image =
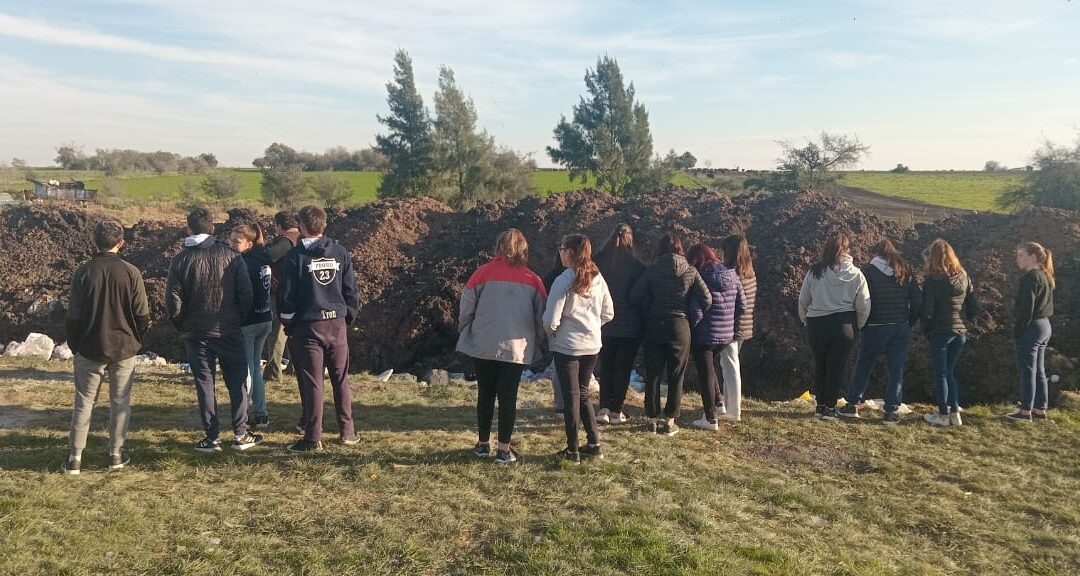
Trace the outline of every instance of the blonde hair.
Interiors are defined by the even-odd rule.
[[[944,239],[938,238],[932,242],[928,248],[924,250],[923,255],[926,265],[926,274],[931,275],[953,276],[960,273],[966,273],[959,260],[952,246]]]
[[[1018,248],[1023,249],[1026,253],[1035,258],[1039,265],[1046,275],[1051,290],[1055,289],[1055,277],[1052,252],[1037,242],[1027,242],[1020,245]]]
[[[496,255],[506,261],[511,267],[526,266],[528,258],[528,244],[524,236],[521,231],[515,228],[510,228],[499,234],[496,243]]]

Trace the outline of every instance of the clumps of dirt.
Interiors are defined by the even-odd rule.
[[[1015,397],[1015,364],[1011,334],[1011,302],[1019,277],[1013,262],[1015,245],[1022,240],[1038,240],[1054,250],[1059,282],[1050,364],[1051,371],[1076,370],[1076,342],[1080,342],[1080,326],[1072,319],[1080,291],[1080,228],[1075,213],[1037,209],[1014,215],[970,214],[907,228],[859,210],[841,198],[808,193],[752,194],[729,199],[701,190],[668,188],[631,199],[620,199],[590,190],[481,206],[462,214],[433,199],[388,200],[330,214],[327,234],[350,250],[360,286],[360,314],[349,334],[354,370],[417,370],[433,367],[468,370],[468,360],[454,353],[458,298],[470,273],[490,258],[497,234],[510,227],[520,228],[530,242],[530,265],[541,274],[554,265],[560,236],[578,231],[588,234],[598,250],[618,222],[632,224],[641,257],[649,262],[657,239],[670,229],[680,234],[686,247],[700,241],[716,246],[734,231],[746,234],[753,248],[759,284],[755,338],[748,342],[742,357],[746,393],[765,399],[789,398],[811,387],[812,359],[801,337],[796,301],[803,276],[815,258],[828,231],[840,229],[856,238],[852,252],[858,264],[869,262],[869,249],[883,237],[897,241],[911,262],[921,268],[921,252],[934,238],[944,237],[954,244],[983,300],[986,313],[976,324],[959,368],[963,401],[1001,401]],[[92,254],[88,235],[95,218],[69,206],[10,207],[3,214],[6,233],[0,239],[0,273],[8,280],[0,289],[0,342],[22,338],[33,329],[63,339],[62,316],[69,280],[76,266]],[[176,360],[183,355],[176,333],[163,320],[163,287],[169,259],[180,249],[185,224],[179,220],[139,223],[130,230],[124,255],[144,272],[156,323],[146,340],[146,348]],[[933,398],[924,337],[913,337],[907,375],[907,401],[924,401]],[[255,220],[268,225],[266,218],[250,211],[233,210],[218,232],[225,235],[234,223]],[[868,391],[873,398],[881,395],[882,366]]]
[[[738,458],[762,461],[786,469],[805,467],[814,467],[835,469],[851,467],[856,461],[850,454],[838,448],[830,446],[811,444],[802,445],[790,443],[752,444],[738,451]]]

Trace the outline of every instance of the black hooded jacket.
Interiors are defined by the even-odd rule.
[[[344,319],[347,324],[351,324],[358,313],[358,290],[352,262],[347,250],[331,238],[319,237],[308,246],[302,241],[288,252],[281,262],[276,301],[279,315],[284,322],[308,322],[337,319]]]
[[[265,246],[255,246],[242,255],[249,274],[253,292],[253,308],[251,314],[244,319],[243,324],[248,325],[270,322],[272,318],[269,301],[272,277],[272,258]]]
[[[189,337],[200,338],[215,338],[224,336],[238,331],[243,321],[251,312],[253,305],[252,285],[243,258],[231,248],[221,243],[212,235],[197,244],[189,244],[193,237],[188,238],[182,251],[174,257],[170,263],[166,284],[166,309],[169,320],[177,330]]]

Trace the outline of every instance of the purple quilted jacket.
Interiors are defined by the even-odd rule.
[[[725,267],[720,263],[711,263],[699,271],[712,296],[712,305],[703,313],[699,304],[694,302],[692,297],[689,309],[689,318],[692,330],[692,347],[714,346],[724,346],[733,341],[736,327],[736,320],[745,310],[746,304],[743,287],[736,271]]]

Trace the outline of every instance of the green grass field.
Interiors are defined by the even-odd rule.
[[[573,467],[550,456],[564,445],[562,422],[549,408],[550,386],[541,383],[522,386],[515,443],[525,457],[518,466],[503,468],[468,455],[475,438],[475,389],[463,384],[433,388],[352,378],[360,445],[347,448],[331,442],[325,452],[301,458],[284,452],[298,410],[294,381],[269,386],[270,427],[265,444],[243,453],[197,454],[190,447],[200,438],[190,378],[171,367],[140,370],[133,398],[133,419],[127,445],[133,460],[125,471],[104,472],[106,393],[98,404],[81,477],[57,472],[66,455],[71,401],[70,364],[4,359],[0,361],[0,533],[4,534],[1,574],[333,575],[362,574],[835,575],[1080,574],[1080,408],[1073,398],[1046,423],[1025,426],[998,418],[1005,406],[970,408],[964,428],[934,429],[915,418],[893,429],[868,418],[854,423],[815,421],[808,405],[748,402],[742,424],[715,433],[687,430],[672,438],[644,434],[641,420],[604,430],[605,459]],[[334,439],[332,409],[328,407],[327,438]],[[633,395],[631,413],[640,413],[640,395]],[[688,406],[683,423],[699,415]]]
[[[902,173],[880,172],[846,172],[840,177],[841,184],[888,196],[903,198],[948,207],[985,211],[1002,209],[995,203],[1002,193],[1022,183],[1025,174],[1014,172],[914,172]]]

